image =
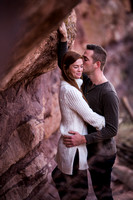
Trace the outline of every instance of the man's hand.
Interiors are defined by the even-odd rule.
[[[67,31],[65,23],[63,22],[59,28],[59,31],[61,35],[61,42],[66,42],[67,40]]]
[[[84,136],[79,134],[78,132],[70,131],[69,132],[71,135],[72,133],[72,136],[66,135],[63,136],[63,143],[67,146],[65,147],[70,147],[77,146],[81,144],[86,143],[86,140]]]

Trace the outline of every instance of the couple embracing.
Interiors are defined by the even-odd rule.
[[[56,158],[57,166],[52,173],[52,177],[59,194],[61,200],[85,200],[88,193],[88,186],[87,171],[89,170],[94,191],[95,194],[98,200],[113,200],[111,186],[111,172],[116,156],[116,146],[114,137],[117,133],[118,127],[118,107],[119,101],[115,90],[111,83],[108,81],[103,72],[107,55],[106,51],[101,46],[93,45],[87,45],[83,56],[73,51],[68,51],[67,46],[67,32],[64,22],[59,29],[61,36],[59,43],[58,60],[58,64],[62,72],[62,77],[59,98],[61,113],[61,123],[60,128],[61,136],[58,143],[57,153]]]

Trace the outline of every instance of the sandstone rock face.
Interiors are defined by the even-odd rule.
[[[0,166],[0,183],[1,187],[0,194],[0,199],[4,199],[4,195],[8,199],[23,199],[27,198],[34,188],[38,186],[42,182],[45,184],[47,182],[48,168],[48,161],[50,158],[49,148],[54,148],[54,146],[49,146],[47,141],[44,145],[43,141],[47,140],[50,135],[58,129],[60,121],[60,116],[58,100],[58,90],[60,81],[59,78],[59,71],[57,69],[40,76],[27,85],[23,82],[19,85],[12,87],[1,93],[0,100],[1,98],[1,113],[2,113],[0,121],[1,129],[0,127],[1,133]],[[46,151],[41,150],[43,147]]]
[[[58,138],[58,135],[54,134],[52,140],[48,138],[58,130],[61,120],[58,98],[60,79],[60,71],[57,67],[57,50],[58,36],[57,29],[62,20],[65,18],[69,35],[69,45],[70,47],[76,35],[76,16],[74,10],[71,14],[72,9],[80,0],[68,1],[53,0],[47,1],[23,1],[19,2],[15,1],[11,4],[8,0],[2,3],[1,13],[3,21],[0,21],[0,38],[1,42],[0,53],[0,75],[1,79],[0,86],[0,199],[5,200],[44,199],[54,199],[47,193],[48,186],[49,174],[54,166],[52,164],[56,149],[55,142]],[[43,189],[43,193],[38,193]],[[38,198],[37,194],[41,195]]]
[[[52,32],[58,28],[60,22],[70,13],[72,9],[80,0],[69,1],[67,0],[53,0],[45,1],[47,0],[37,1],[25,1],[27,0],[19,1],[15,1],[12,3],[8,0],[2,2],[0,9],[1,16],[0,25],[0,44],[1,42],[0,51],[0,79],[1,77],[0,89],[5,89],[8,82],[13,78],[14,79],[13,84],[17,76],[21,76],[17,78],[19,79],[23,76],[30,73],[33,77],[38,73],[43,73],[43,69],[46,67],[44,59],[43,67],[37,66],[37,61],[40,65],[40,52],[42,53],[41,57],[49,56],[49,51],[52,55],[54,61],[55,59],[56,45],[57,41],[55,36],[51,35],[49,40],[47,42],[46,37]],[[24,61],[27,56],[28,62],[25,67]],[[43,47],[39,44],[44,40],[45,37],[45,42],[43,43]],[[50,63],[49,57],[46,61]],[[48,48],[48,45],[50,45],[51,49]],[[35,64],[38,68],[36,70]]]
[[[98,44],[104,46],[108,45],[111,42],[117,42],[119,41],[126,36],[127,32],[125,28],[126,22],[126,12],[131,11],[130,1],[128,0],[122,0],[124,1],[118,0],[109,0],[105,1],[103,0],[99,1],[95,0],[82,0],[82,2],[76,7],[77,19],[78,17],[77,24],[77,39],[75,42],[75,49],[77,49],[81,52],[82,52],[82,48],[85,48],[85,44],[90,43]]]

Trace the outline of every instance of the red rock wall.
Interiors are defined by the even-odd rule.
[[[36,187],[43,181],[44,184],[43,187],[47,181],[48,169],[48,162],[50,158],[51,153],[53,157],[52,148],[55,148],[54,145],[49,144],[46,138],[58,129],[60,121],[60,116],[58,100],[58,90],[60,81],[59,70],[57,69],[38,77],[26,85],[22,82],[12,87],[1,93],[0,97],[1,103],[1,112],[2,114],[0,120],[1,141],[0,158],[0,184],[2,187],[0,191],[0,199],[24,199],[29,196],[32,191]],[[52,149],[50,154],[49,149]]]
[[[48,139],[51,135],[57,131],[59,127],[61,118],[59,109],[58,96],[60,80],[60,71],[57,67],[57,50],[58,36],[57,29],[62,20],[65,18],[67,24],[67,28],[69,32],[69,46],[70,46],[75,36],[76,18],[74,10],[71,14],[72,9],[80,0],[68,1],[53,0],[47,1],[20,1],[20,5],[17,0],[11,4],[8,0],[3,3],[3,12],[1,14],[4,20],[0,22],[0,28],[2,27],[6,29],[0,29],[0,40],[5,40],[0,47],[0,75],[1,79],[0,86],[0,199],[5,200],[40,199],[53,199],[48,192],[49,175],[54,166],[53,159],[56,150],[55,141],[57,144],[58,135],[54,134],[55,138],[51,139]],[[44,193],[40,193],[42,189]]]
[[[77,21],[77,30],[78,28],[77,35],[77,39],[75,42],[75,48],[78,48],[80,52],[82,47],[83,48],[84,48],[86,43],[93,43],[98,44],[104,46],[108,45],[111,42],[115,41],[119,41],[123,38],[125,37],[126,33],[125,27],[126,23],[126,14],[125,5],[129,6],[130,7],[129,1],[113,0],[109,0],[105,1],[103,0],[99,1],[95,0],[82,0],[82,1],[76,8],[76,12],[78,20]]]
[[[76,0],[72,1],[68,0],[50,0],[48,1],[44,0],[38,1],[34,0],[34,1],[19,0],[19,1],[15,0],[12,4],[10,0],[6,0],[1,2],[0,11],[0,44],[1,42],[0,49],[0,76],[1,80],[0,85],[0,90],[5,89],[9,86],[6,86],[18,71],[18,80],[21,78],[20,76],[26,74],[32,73],[35,77],[37,73],[42,73],[43,68],[45,68],[45,61],[41,63],[44,64],[43,67],[38,66],[37,64],[41,51],[43,57],[52,55],[53,61],[55,60],[56,45],[57,41],[55,34],[52,34],[49,38],[49,34],[56,30],[63,19],[71,12],[73,7],[77,5],[81,0]],[[25,59],[25,57],[30,57],[30,60],[28,60],[28,65],[21,66]],[[43,43],[45,47],[40,45],[45,38],[45,42]],[[50,57],[47,62],[51,63]],[[17,81],[15,78],[12,84]],[[35,64],[38,68],[36,70]],[[50,49],[50,54],[48,53]],[[38,64],[41,64],[40,61]],[[20,74],[20,70],[22,73]]]

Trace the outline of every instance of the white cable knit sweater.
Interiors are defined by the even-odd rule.
[[[61,122],[60,129],[62,135],[69,135],[68,131],[70,131],[70,130],[79,132],[82,136],[87,134],[87,128],[85,124],[86,121],[88,123],[100,130],[104,125],[105,127],[105,121],[104,117],[94,112],[93,111],[89,106],[85,100],[83,99],[82,94],[79,90],[65,81],[63,81],[65,80],[61,81],[60,93],[59,97],[61,113],[62,118]],[[88,168],[87,159],[87,153],[86,144],[81,145],[68,148],[63,144],[63,140],[61,136],[58,143],[57,155],[56,156],[56,161],[58,165],[58,167],[63,173],[71,175],[73,172],[73,164],[75,155],[77,150],[79,151],[79,170],[83,170]],[[79,87],[80,88],[82,84],[82,79],[76,79],[76,81]]]

